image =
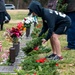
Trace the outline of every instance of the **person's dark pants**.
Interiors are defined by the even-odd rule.
[[[73,49],[75,49],[75,12],[70,12],[66,14],[71,18],[72,21],[72,24],[70,28],[69,28],[67,32],[67,36],[68,48]]]
[[[5,18],[5,13],[4,12],[0,12],[0,30],[3,30],[3,22]]]

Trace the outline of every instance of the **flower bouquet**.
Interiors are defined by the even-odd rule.
[[[30,16],[23,19],[24,26],[27,28],[30,28],[31,24],[34,22],[34,18]]]
[[[19,42],[19,38],[22,36],[22,32],[17,28],[12,27],[12,29],[7,29],[6,33],[4,34],[8,40],[9,39],[12,43],[16,43]]]
[[[20,23],[17,23],[17,28],[22,31],[23,29],[24,31],[24,24],[22,22],[18,22]]]
[[[29,37],[30,33],[30,29],[31,25],[34,21],[34,18],[30,16],[27,17],[23,19],[24,27],[26,27],[26,37]]]

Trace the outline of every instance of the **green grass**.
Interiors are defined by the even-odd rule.
[[[23,16],[26,16],[25,12],[24,14],[23,14],[20,12],[16,14],[16,17],[15,14],[11,14],[12,17],[11,18],[15,20],[18,20],[16,19],[21,20],[25,17]]]
[[[60,74],[61,75],[75,75],[75,50],[67,51],[63,50],[64,46],[67,46],[67,42],[66,35],[63,35],[59,37],[60,43],[61,43],[61,47],[62,51],[61,49],[62,53],[62,54],[64,58],[64,60],[57,62],[59,63],[58,70]],[[16,22],[17,20],[21,20],[26,16],[28,11],[23,10],[25,11],[21,10],[23,11],[18,10],[20,11],[16,10],[12,11],[12,10],[7,12],[11,15],[12,21],[15,21],[11,23],[11,22],[7,24],[4,24],[4,30],[2,31],[0,31],[0,41],[2,41],[3,49],[3,51],[8,50],[10,47],[11,46],[13,45],[8,41],[6,41],[3,35],[4,31],[5,33],[6,28],[10,28],[14,26],[14,27],[18,24]],[[48,40],[47,46],[50,46],[50,44]],[[4,52],[0,52],[0,57],[2,55],[1,54]],[[2,59],[0,58],[0,62]],[[1,75],[1,74],[0,73],[0,75]]]
[[[18,75],[14,73],[10,74],[12,73],[10,73],[0,73],[0,75]]]
[[[8,10],[8,13],[11,15],[11,19],[14,20],[21,20],[26,16],[27,16],[28,11],[26,10],[16,10],[18,11],[14,10],[10,10],[12,11]]]
[[[60,74],[61,75],[75,75],[75,50],[67,50],[67,51],[63,49],[66,45],[67,47],[67,36],[65,35],[61,35],[59,38],[61,44],[61,48],[62,56],[65,58],[61,61],[58,61],[59,65],[58,70]],[[50,46],[50,42],[48,41],[47,45]]]

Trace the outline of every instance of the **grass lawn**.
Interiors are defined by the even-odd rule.
[[[65,35],[63,35],[59,37],[61,43],[62,53],[62,54],[64,58],[64,60],[58,62],[59,64],[59,68],[58,66],[59,69],[58,70],[60,74],[61,75],[75,75],[75,50],[67,51],[63,50],[64,46],[68,45],[67,44],[67,40],[66,37],[68,36]],[[4,51],[0,52],[0,57],[2,55],[5,50],[9,50],[10,46],[12,46],[12,43],[6,40],[5,39],[3,35],[4,31],[5,33],[6,28],[16,27],[14,26],[16,26],[18,22],[22,21],[22,19],[26,16],[28,11],[26,10],[8,10],[8,12],[11,16],[11,20],[8,24],[4,24],[4,30],[2,31],[0,31],[0,40],[2,43],[3,50]],[[50,45],[48,40],[48,47]],[[0,60],[1,61],[2,61],[1,57]]]

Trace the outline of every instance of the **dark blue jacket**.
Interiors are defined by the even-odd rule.
[[[5,12],[6,11],[5,6],[4,0],[0,0],[0,12]]]
[[[47,8],[43,8],[39,2],[37,1],[32,1],[29,6],[28,9],[32,12],[36,13],[38,16],[42,18],[43,22],[43,26],[41,31],[40,36],[48,30],[48,33],[45,39],[47,40],[51,37],[53,32],[54,32],[54,28],[57,26],[58,28],[58,26],[62,21],[62,23],[65,22],[63,23],[68,22],[70,21],[68,16],[65,16],[67,15],[60,12],[52,10]]]

